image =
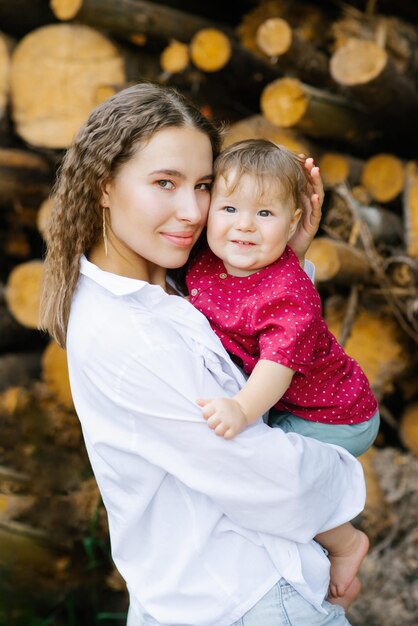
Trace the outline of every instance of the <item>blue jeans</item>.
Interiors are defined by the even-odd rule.
[[[323,607],[330,612],[326,615],[319,612],[282,578],[253,608],[231,626],[350,626],[342,607],[323,601]]]

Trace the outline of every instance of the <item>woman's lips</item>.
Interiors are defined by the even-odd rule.
[[[185,232],[172,232],[174,233],[162,232],[161,235],[173,244],[178,247],[186,248],[190,247],[193,243],[194,239],[194,232],[187,231]]]

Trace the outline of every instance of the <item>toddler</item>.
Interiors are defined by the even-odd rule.
[[[289,150],[265,140],[250,140],[232,144],[215,161],[215,179],[208,219],[207,236],[209,248],[200,253],[190,266],[186,280],[191,303],[205,315],[226,349],[250,377],[235,398],[200,399],[204,417],[217,435],[231,439],[271,409],[268,424],[344,447],[357,456],[373,444],[379,425],[378,406],[366,377],[358,364],[346,354],[328,329],[322,315],[321,300],[312,282],[300,266],[299,261],[287,243],[295,231],[302,212],[301,194],[306,193],[308,181],[301,160]],[[315,537],[328,550],[331,566],[330,598],[354,597],[359,585],[356,574],[368,548],[368,537],[348,523]]]

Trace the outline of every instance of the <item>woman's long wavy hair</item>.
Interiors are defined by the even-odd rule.
[[[179,93],[175,89],[148,83],[141,83],[118,93],[95,108],[77,134],[59,169],[56,183],[53,190],[53,208],[46,241],[47,247],[40,310],[40,328],[47,331],[64,348],[72,298],[79,278],[80,256],[87,253],[102,235],[102,210],[100,206],[103,184],[116,173],[119,167],[133,156],[141,142],[148,140],[155,133],[168,127],[193,127],[205,133],[211,141],[214,157],[220,152],[220,135],[216,127]]]

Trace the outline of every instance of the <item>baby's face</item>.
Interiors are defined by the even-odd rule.
[[[218,177],[213,188],[207,228],[207,237],[209,246],[216,256],[222,259],[228,273],[235,276],[247,276],[271,264],[281,256],[289,239],[295,230],[301,214],[301,209],[295,209],[292,199],[281,198],[279,193],[265,194],[260,200],[256,183],[251,175],[244,174],[233,191],[229,191],[228,181],[222,176]]]

